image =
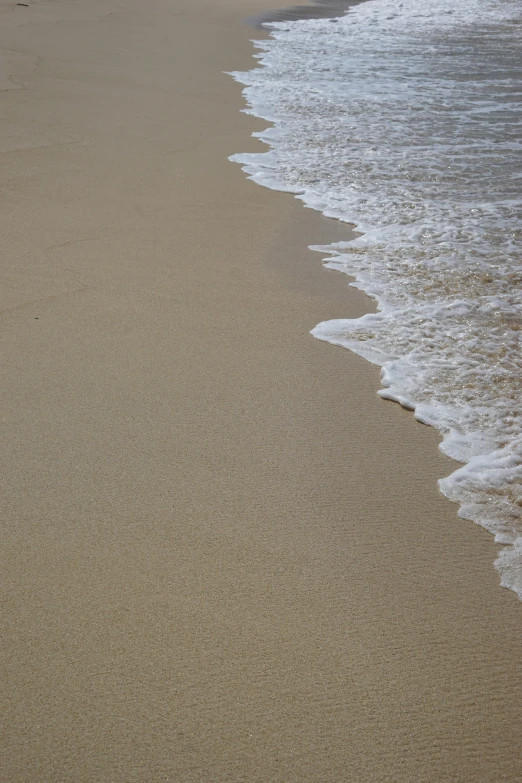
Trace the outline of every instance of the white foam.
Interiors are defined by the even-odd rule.
[[[327,266],[352,276],[355,285],[377,299],[379,312],[356,320],[344,319],[319,324],[312,332],[316,337],[348,348],[383,367],[383,396],[414,410],[417,418],[443,433],[442,451],[466,465],[439,483],[442,493],[460,504],[460,515],[489,529],[505,548],[496,562],[503,584],[522,595],[522,310],[519,285],[522,281],[521,226],[522,135],[520,5],[510,0],[367,0],[340,20],[312,20],[275,24],[271,39],[257,43],[261,68],[232,75],[245,85],[249,111],[276,124],[257,136],[270,146],[269,152],[233,156],[254,180],[265,186],[294,193],[308,206],[355,225],[364,233],[355,241],[314,248],[328,256]]]

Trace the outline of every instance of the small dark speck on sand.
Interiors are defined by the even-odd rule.
[[[29,5],[25,3],[17,3],[17,6],[29,7]]]

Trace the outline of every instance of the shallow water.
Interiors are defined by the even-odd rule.
[[[383,395],[415,410],[416,417],[443,433],[442,451],[465,465],[439,482],[442,493],[460,504],[459,515],[486,527],[504,547],[496,562],[502,584],[522,595],[522,307],[520,298],[522,277],[522,85],[521,6],[512,0],[368,0],[339,19],[284,22],[273,26],[270,39],[258,42],[260,68],[232,75],[244,85],[250,112],[275,124],[258,136],[271,147],[268,153],[233,155],[255,181],[268,187],[293,192],[308,206],[355,225],[364,234],[353,242],[315,248],[328,256],[327,266],[355,277],[355,285],[377,299],[379,312],[356,320],[344,319],[321,323],[311,332],[317,337],[349,348],[383,367]]]

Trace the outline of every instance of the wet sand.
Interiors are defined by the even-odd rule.
[[[241,20],[271,6],[264,0],[229,0],[218,5],[196,0],[78,0],[74,3],[40,0],[25,7],[0,1],[2,201],[1,330],[3,452],[1,490],[3,605],[2,635],[3,697],[0,780],[9,783],[193,783],[385,783],[516,783],[521,780],[520,601],[499,587],[490,535],[456,516],[456,508],[437,493],[436,480],[455,466],[437,451],[437,434],[377,395],[379,371],[356,356],[313,339],[308,331],[322,319],[361,315],[371,304],[341,276],[324,270],[306,245],[345,238],[347,229],[304,208],[296,199],[251,184],[227,155],[258,148],[249,134],[263,124],[241,113],[241,88],[221,72],[250,67],[252,33]]]
[[[349,8],[365,0],[316,0],[302,5],[292,5],[276,9],[270,8],[257,13],[247,18],[247,22],[255,28],[269,30],[265,26],[270,23],[286,21],[293,21],[305,19],[314,19],[327,18],[334,19],[342,16],[347,12]]]

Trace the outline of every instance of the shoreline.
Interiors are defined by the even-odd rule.
[[[278,9],[265,10],[246,19],[247,23],[258,29],[268,33],[264,25],[276,22],[293,21],[308,19],[333,19],[344,15],[348,9],[366,0],[310,0],[306,5],[293,5]]]
[[[458,381],[453,388],[454,403],[442,403],[438,400],[441,394],[447,398],[448,392],[443,383],[438,390],[435,380],[435,393],[422,377],[422,371],[418,370],[418,381],[414,368],[397,370],[396,365],[407,365],[408,356],[402,354],[401,339],[396,335],[399,345],[398,360],[391,341],[385,342],[386,327],[379,327],[371,318],[367,327],[348,313],[345,318],[324,320],[310,331],[313,336],[328,343],[348,349],[381,368],[381,387],[378,392],[382,399],[395,402],[413,414],[418,422],[435,427],[441,441],[439,449],[454,461],[454,470],[446,477],[441,477],[437,483],[442,494],[458,507],[458,516],[485,529],[493,535],[495,541],[503,544],[493,565],[500,575],[500,586],[513,591],[521,600],[520,561],[517,555],[520,532],[516,522],[519,518],[515,500],[508,500],[512,495],[511,484],[517,485],[517,477],[506,469],[503,479],[499,474],[498,465],[503,461],[516,460],[515,436],[502,431],[502,425],[496,433],[496,441],[491,437],[490,453],[484,454],[477,431],[485,426],[471,402],[466,406],[461,396]],[[285,78],[290,81],[286,85],[291,94],[294,80],[298,79],[297,73],[289,74],[285,62],[285,45],[299,58],[302,30],[310,30],[309,26],[292,25],[272,32],[273,39],[270,45],[256,40],[258,67],[246,72],[234,72],[230,75],[241,85],[249,113],[269,123],[270,127],[256,135],[268,149],[269,154],[236,154],[230,159],[241,166],[246,176],[258,184],[271,190],[290,193],[307,207],[330,217],[336,215],[339,222],[349,226],[361,238],[366,224],[365,210],[346,211],[343,218],[335,204],[344,197],[353,210],[349,192],[343,194],[341,185],[333,186],[337,193],[326,208],[324,193],[312,184],[301,191],[294,184],[301,177],[305,183],[321,171],[321,163],[314,172],[305,164],[301,167],[287,139],[301,133],[305,136],[304,151],[314,142],[306,136],[309,126],[305,117],[299,122],[300,113],[303,109],[302,101],[297,97],[297,111],[292,101],[285,103],[281,83]],[[346,274],[353,287],[368,293],[369,303],[368,314],[379,313],[384,322],[393,329],[394,317],[401,321],[400,308],[395,310],[402,297],[394,289],[393,280],[381,275],[382,290],[379,295],[371,292],[375,282],[373,276],[378,280],[382,260],[372,259],[372,275],[365,274],[335,243],[324,245],[313,245],[312,249],[322,252],[324,267]],[[307,92],[305,83],[312,79],[316,93],[320,83],[327,93],[329,87],[321,83],[317,73],[303,76],[306,71],[304,64],[308,55],[307,49],[300,67],[303,90]],[[496,476],[489,487],[475,478],[475,486],[471,477],[473,470],[485,472],[485,463]],[[306,19],[306,12],[302,17],[298,16],[301,6],[282,10],[285,19]],[[422,346],[422,340],[414,342],[415,329],[410,327],[409,349],[414,351]],[[497,404],[510,408],[510,392],[506,391]],[[424,354],[424,376],[434,370]],[[375,340],[359,342],[358,333],[373,335]],[[516,375],[512,371],[512,400],[516,398]],[[329,37],[330,25],[321,25],[321,36]],[[453,299],[459,301],[466,293],[456,289]],[[415,308],[417,302],[415,295],[408,300],[409,306]],[[267,109],[273,98],[279,109]],[[328,116],[329,106],[327,100],[322,111]],[[352,153],[351,165],[357,169],[358,164]],[[329,175],[323,163],[322,172],[327,181]],[[360,179],[356,185],[364,191],[364,181]],[[371,101],[366,101],[366,111],[371,113]],[[373,217],[377,225],[380,219],[373,209]],[[281,48],[281,37],[285,40],[290,31],[290,37]],[[284,170],[289,166],[293,173],[288,177]],[[318,122],[321,115],[319,110],[313,115]],[[494,495],[498,491],[500,500],[495,504]],[[276,162],[280,156],[285,162],[281,166]],[[313,49],[313,38],[308,38],[309,45]],[[451,299],[444,304],[451,309]],[[275,137],[271,134],[274,126],[277,131]],[[417,248],[411,247],[410,252],[415,254]],[[408,265],[403,257],[402,268]],[[517,315],[513,311],[512,316],[516,322]],[[371,222],[367,227],[371,236]],[[357,241],[351,251],[356,252]],[[473,326],[480,331],[480,323]],[[490,421],[490,430],[496,431]],[[387,303],[389,291],[392,299]],[[457,362],[457,357],[453,355],[453,363]],[[489,507],[489,514],[482,509]],[[516,343],[516,335],[510,341]],[[499,344],[498,351],[505,350]],[[487,395],[487,387],[481,391]],[[407,286],[408,273],[404,279]],[[386,193],[386,182],[382,188]],[[460,441],[456,434],[461,432]],[[349,165],[345,159],[342,165]],[[473,449],[467,441],[473,442]],[[274,49],[276,61],[274,69]],[[296,110],[296,118],[291,116]],[[337,152],[330,150],[332,156]]]
[[[519,736],[520,608],[514,595],[498,588],[491,562],[496,548],[485,531],[457,519],[454,506],[438,493],[435,480],[454,463],[437,452],[437,433],[377,397],[379,370],[358,356],[325,346],[307,333],[319,321],[368,311],[368,298],[327,272],[308,246],[346,237],[347,227],[313,212],[288,194],[267,190],[248,180],[228,156],[262,147],[250,134],[266,124],[242,113],[241,87],[222,72],[250,68],[253,52],[243,20],[269,2],[230,0],[218,7],[202,2],[116,0],[68,6],[49,0],[27,9],[4,4],[0,49],[25,53],[9,67],[15,88],[2,93],[5,212],[2,293],[5,449],[2,470],[5,701],[0,778],[8,783],[198,781],[327,783],[496,783],[520,778]]]

